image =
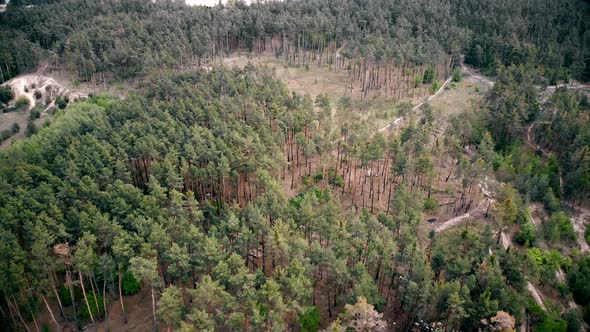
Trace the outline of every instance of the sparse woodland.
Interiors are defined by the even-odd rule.
[[[36,68],[40,61],[97,86],[126,80],[139,87],[125,98],[99,93],[59,108],[51,123],[0,151],[0,331],[57,331],[83,328],[118,331],[131,327],[157,331],[513,331],[523,326],[533,331],[580,331],[590,320],[590,258],[578,241],[590,241],[590,230],[582,240],[572,221],[588,203],[590,192],[590,104],[585,93],[551,84],[590,79],[590,6],[584,1],[406,1],[307,0],[230,5],[207,8],[162,1],[12,1],[0,16],[0,82]],[[294,68],[314,66],[347,73],[350,83],[339,100],[322,93],[314,98],[289,91],[269,67],[247,65],[242,68],[218,66],[215,60],[239,53],[255,57],[265,53]],[[459,70],[462,60],[495,80],[473,108],[447,117],[428,103],[415,110],[408,99],[432,95],[449,76],[455,89],[462,77]],[[405,121],[387,130],[377,130],[362,109],[375,100],[394,101],[393,113]],[[436,230],[437,217],[458,217],[470,212],[468,220],[444,232]],[[543,285],[544,305],[535,302],[529,294],[529,284]],[[7,105],[14,96],[3,87],[0,102]],[[133,321],[137,306],[145,309],[141,322]],[[503,247],[503,236],[509,236],[509,249]]]

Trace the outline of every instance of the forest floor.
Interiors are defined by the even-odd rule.
[[[275,57],[263,54],[258,56],[252,56],[235,54],[230,57],[222,58],[221,61],[224,65],[231,67],[236,66],[242,68],[249,64],[256,66],[265,66],[269,68],[273,71],[277,78],[283,82],[289,90],[302,94],[309,94],[313,99],[320,94],[327,94],[333,102],[337,101],[340,97],[345,96],[349,80],[347,72],[342,70],[330,70],[325,67],[319,67],[313,64],[309,65],[309,70],[302,66],[290,66],[283,63]]]

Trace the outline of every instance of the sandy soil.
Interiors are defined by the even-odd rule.
[[[2,84],[2,86],[10,86],[14,94],[14,98],[11,105],[20,97],[26,97],[29,101],[29,107],[25,110],[16,112],[0,113],[0,131],[8,129],[15,123],[19,124],[20,128],[20,132],[14,135],[0,145],[0,148],[6,147],[16,140],[23,138],[30,111],[38,105],[42,105],[42,113],[40,118],[35,120],[35,124],[39,129],[47,120],[51,116],[46,112],[55,106],[55,98],[58,96],[68,96],[70,100],[87,97],[88,93],[80,91],[76,91],[63,87],[66,83],[62,80],[59,81],[49,74],[46,74],[47,64],[44,64],[34,73],[20,75]],[[35,99],[35,91],[41,92],[41,98]],[[51,101],[47,104],[45,103],[47,99]]]
[[[578,236],[577,241],[580,247],[580,251],[584,254],[590,252],[589,246],[585,239],[585,231],[590,221],[590,210],[583,208],[579,208],[578,212],[573,214],[570,218],[574,229]]]

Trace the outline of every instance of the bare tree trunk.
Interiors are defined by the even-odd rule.
[[[46,268],[47,272],[48,272],[48,276],[51,282],[50,283],[51,287],[53,292],[56,297],[60,309],[60,313],[62,317],[62,318],[66,319],[64,312],[62,303],[56,288],[55,281],[54,279]]]
[[[96,293],[96,289],[98,288],[98,285],[97,285],[95,290],[94,284],[95,283],[96,283],[95,279],[91,276],[89,277],[92,291],[93,292],[95,305],[97,309],[97,312],[98,320],[101,320],[101,315]],[[94,279],[94,283],[93,282]]]
[[[82,287],[83,294],[88,311],[90,317],[92,322],[96,330],[96,324],[93,316],[91,310],[87,297],[85,290],[83,277],[81,272],[79,269],[79,274],[81,289]],[[73,293],[72,296],[73,298]]]
[[[56,332],[57,331],[61,331],[61,328],[59,324],[55,318],[55,317],[52,310],[51,309],[44,295],[42,293],[41,296],[52,319],[57,328]]]
[[[124,305],[122,293],[122,273],[121,268],[119,265],[118,273],[118,277],[119,281],[118,286],[120,303],[124,319],[124,324],[127,324],[128,320],[127,321],[127,316]]]

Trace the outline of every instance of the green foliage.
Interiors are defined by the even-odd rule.
[[[548,188],[547,192],[543,198],[544,207],[548,211],[552,213],[557,212],[561,209],[560,207],[560,203],[558,199],[554,194],[552,188]]]
[[[324,177],[322,172],[320,172],[316,173],[313,177],[314,183],[318,183],[323,180],[323,176]]]
[[[139,281],[134,277],[132,273],[128,272],[127,272],[123,274],[121,282],[122,289],[122,293],[125,295],[131,295],[135,294],[139,292],[141,287]]]
[[[588,306],[590,303],[590,257],[585,257],[578,262],[572,266],[571,270],[568,273],[568,284],[576,302],[583,306]]]
[[[4,130],[0,132],[0,143],[6,140],[12,136],[12,132],[9,130]]]
[[[95,299],[94,293],[87,293],[86,295],[91,312],[93,317],[97,317],[97,314],[99,314],[96,303],[98,303],[98,307],[100,310],[100,315],[104,315],[104,300],[101,296],[97,294]],[[79,318],[86,319],[91,318],[88,311],[88,307],[82,299],[83,303],[78,303],[78,309],[77,313]]]
[[[29,116],[29,120],[32,121],[36,119],[40,118],[41,114],[41,112],[37,109],[35,108],[31,110]]]
[[[18,133],[20,130],[20,125],[17,123],[13,123],[13,125],[11,127],[11,132],[14,134]]]
[[[35,99],[39,100],[40,98],[41,100],[42,95],[41,91],[37,90],[35,90],[34,95]]]
[[[58,107],[60,109],[65,109],[68,103],[65,98],[60,95],[56,97],[55,103]]]
[[[308,332],[315,332],[319,331],[321,319],[319,310],[315,307],[305,307],[299,315],[299,322],[301,326],[301,331]]]
[[[11,88],[7,86],[0,86],[0,103],[7,104],[8,104],[8,102],[14,98],[14,94]]]
[[[30,137],[36,133],[37,131],[37,129],[33,121],[31,120],[29,120],[25,129],[25,135],[26,137]]]
[[[457,67],[453,69],[452,74],[452,81],[455,82],[460,82],[462,79],[462,72],[461,68]]]
[[[29,103],[30,105],[30,100],[26,97],[24,96],[20,96],[16,101],[14,106],[16,109],[20,109],[28,107]]]
[[[437,199],[433,197],[429,197],[424,200],[424,210],[428,212],[433,213],[437,211],[439,206],[439,203]]]
[[[420,87],[423,83],[423,77],[419,75],[414,78],[414,87],[416,88]]]
[[[522,225],[521,224],[520,231],[516,234],[515,235],[514,240],[518,243],[525,246],[533,246],[536,240],[536,232],[535,227],[532,223],[528,222]]]
[[[567,332],[578,332],[582,330],[582,323],[580,319],[579,314],[574,310],[569,310],[563,315],[563,319],[567,322]]]
[[[567,332],[567,321],[560,319],[558,314],[550,312],[543,316],[540,322],[537,323],[534,329],[535,331],[544,332]]]
[[[438,81],[434,81],[429,88],[429,92],[432,94],[436,93],[440,88],[441,87],[441,83]]]
[[[562,212],[557,212],[552,214],[548,220],[544,221],[542,226],[543,236],[546,240],[553,241],[560,241],[568,243],[573,243],[576,238],[576,234],[574,230],[571,222],[567,216]]]
[[[164,290],[160,299],[158,303],[157,313],[158,317],[166,326],[170,327],[174,327],[180,324],[182,319],[183,311],[183,306],[182,295],[179,289],[174,286],[170,286]]]
[[[330,176],[330,184],[331,184],[338,187],[342,188],[344,185],[344,180],[342,176],[340,175]]]
[[[424,84],[428,84],[432,83],[436,76],[435,70],[433,66],[428,66],[425,71],[423,75],[422,83]]]

